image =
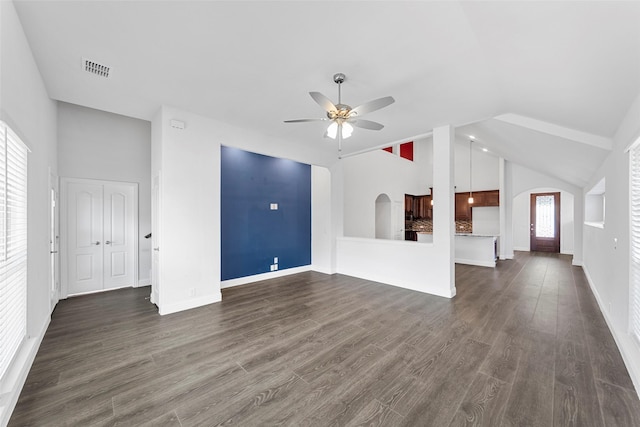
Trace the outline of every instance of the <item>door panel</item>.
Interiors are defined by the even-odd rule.
[[[63,206],[66,207],[64,237],[66,237],[65,254],[67,260],[63,272],[63,295],[67,295],[98,291],[136,285],[137,273],[137,184],[63,178]]]
[[[69,263],[68,270],[69,274],[68,293],[81,293],[102,290],[103,286],[102,273],[102,225],[103,219],[102,186],[98,185],[74,183],[70,182],[68,186],[68,216],[67,220]]]
[[[134,236],[134,215],[133,211],[134,201],[134,186],[127,184],[112,184],[104,186],[104,236],[105,240],[104,251],[104,289],[110,289],[135,285],[134,263],[135,265],[134,240],[138,236]]]
[[[152,260],[151,283],[152,290],[150,297],[152,303],[159,305],[159,290],[160,282],[159,278],[160,268],[160,221],[161,191],[160,193],[161,178],[160,174],[153,177],[152,190],[152,231],[151,235],[152,243]]]
[[[560,253],[560,192],[555,193],[539,193],[531,194],[530,205],[530,215],[531,220],[530,231],[530,251],[537,251]]]

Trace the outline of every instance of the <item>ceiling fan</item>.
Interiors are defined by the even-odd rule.
[[[385,107],[395,102],[394,98],[390,96],[376,99],[360,105],[354,108],[342,103],[341,98],[341,84],[345,81],[346,77],[344,73],[338,73],[333,76],[334,83],[338,84],[338,103],[334,104],[329,98],[319,92],[309,92],[310,96],[327,112],[327,118],[304,119],[286,120],[285,123],[291,123],[321,121],[331,121],[325,133],[325,137],[329,137],[333,139],[338,139],[338,148],[341,152],[341,144],[343,139],[350,137],[353,131],[353,126],[371,130],[381,130],[384,126],[381,124],[373,121],[361,119],[360,116]]]

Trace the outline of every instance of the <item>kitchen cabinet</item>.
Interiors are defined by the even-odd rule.
[[[469,192],[463,193],[455,193],[455,221],[471,221],[471,207],[468,202]]]
[[[431,196],[427,195],[416,196],[405,194],[405,218],[408,218],[412,216],[412,219],[432,219],[432,215]]]
[[[432,219],[431,196],[425,195],[420,196],[414,196],[414,217],[417,219]]]
[[[499,206],[499,190],[492,190],[488,191],[479,191],[473,193],[474,201],[472,207],[482,207]]]

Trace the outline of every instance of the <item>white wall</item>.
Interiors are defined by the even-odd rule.
[[[593,188],[602,178],[606,178],[606,216],[604,228],[600,228],[584,225],[584,269],[596,298],[620,349],[636,389],[640,391],[640,347],[630,338],[629,329],[630,280],[629,273],[630,248],[629,201],[629,154],[624,150],[640,136],[640,93],[635,100],[615,136],[613,152],[609,155],[602,166],[593,176],[586,188]]]
[[[15,131],[31,150],[28,159],[28,267],[27,308],[27,340],[5,379],[0,384],[0,425],[4,425],[10,416],[36,352],[50,319],[50,265],[49,227],[50,222],[49,205],[49,171],[57,174],[56,147],[56,103],[49,98],[12,2],[0,0],[0,119],[4,121]]]
[[[113,181],[120,181],[138,183],[139,201],[138,205],[139,219],[138,225],[139,271],[140,286],[150,284],[151,252],[151,241],[143,237],[151,231],[151,123],[146,121],[66,103],[60,102],[58,106],[58,169],[60,177],[69,177]]]
[[[574,195],[565,191],[553,188],[537,188],[519,194],[513,200],[513,249],[521,251],[530,251],[530,195],[534,193],[553,192],[560,192],[561,221],[560,228],[560,252],[563,254],[574,254],[574,231],[575,227],[574,218]]]
[[[431,170],[426,170],[422,165],[421,159],[415,151],[413,162],[381,150],[375,150],[370,152],[343,159],[342,164],[344,176],[343,180],[344,202],[344,235],[351,237],[375,238],[375,201],[380,194],[385,194],[389,196],[394,214],[394,223],[403,228],[404,224],[404,194],[429,194],[429,187],[420,187],[420,182],[425,180],[423,176],[432,174]],[[394,210],[393,205],[401,207]],[[393,230],[394,234],[399,230]]]
[[[311,195],[312,215],[312,266],[313,270],[329,274],[333,273],[331,265],[332,236],[331,223],[332,208],[331,199],[331,172],[326,168],[318,166],[311,166],[312,193]]]
[[[454,246],[453,242],[454,228],[453,166],[454,162],[453,130],[449,125],[434,129],[434,183],[441,189],[438,203],[434,205],[434,222],[433,243],[423,243],[366,238],[337,237],[337,272],[428,293],[448,297],[455,296]],[[354,162],[344,162],[343,166],[345,170],[344,189],[345,210],[350,201],[346,189],[353,191],[356,186],[346,178],[348,168],[354,166]],[[363,174],[368,171],[367,167],[386,176],[388,170],[376,168],[380,165],[357,164]],[[368,159],[375,161],[380,159],[379,154],[389,154],[374,152],[357,160]],[[379,188],[389,184],[377,179],[375,185]],[[404,191],[395,190],[395,197],[404,197]],[[372,200],[370,211],[374,211],[375,196]],[[373,179],[376,174],[369,171],[368,175]],[[348,216],[344,214],[346,223]],[[374,190],[370,195],[380,190]],[[361,188],[366,190],[366,185]],[[410,181],[405,184],[410,185]]]
[[[474,143],[472,151],[472,176],[471,189],[474,191],[495,190],[499,188],[499,158],[490,153],[481,151],[481,147],[478,143]],[[454,183],[456,187],[455,192],[469,192],[470,164],[469,141],[462,138],[456,138],[455,147],[455,178]]]
[[[160,278],[157,301],[160,313],[165,314],[215,302],[221,300],[220,265],[220,224],[220,145],[226,145],[262,154],[290,159],[309,164],[327,158],[311,150],[303,149],[301,145],[284,144],[277,140],[182,110],[164,106],[154,118],[152,125],[152,176],[161,171],[162,178],[161,236],[160,251],[161,255]],[[317,236],[312,234],[312,262],[317,263],[321,270],[332,270],[332,266],[326,266],[331,257],[324,252],[330,241],[325,232],[334,226],[327,209],[316,205],[312,211],[312,231],[321,233]],[[326,172],[312,171],[312,183],[318,183],[323,187],[312,196],[312,203],[325,201],[331,196],[326,192],[330,181]],[[169,127],[171,118],[185,122],[185,129],[181,130]]]
[[[499,235],[500,233],[500,216],[499,212],[500,208],[496,205],[491,207],[472,207],[472,228],[474,234]]]

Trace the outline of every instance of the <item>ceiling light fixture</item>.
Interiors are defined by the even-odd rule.
[[[384,127],[382,124],[368,120],[360,119],[362,115],[372,112],[387,106],[395,102],[393,97],[389,96],[373,100],[353,108],[346,104],[342,104],[341,95],[341,84],[345,81],[346,77],[343,73],[336,73],[333,77],[334,82],[338,85],[338,103],[334,104],[330,99],[318,92],[308,92],[314,101],[326,111],[327,118],[286,120],[285,123],[307,122],[318,121],[332,121],[326,131],[325,136],[333,139],[338,139],[338,150],[341,151],[341,147],[342,139],[346,139],[350,137],[354,130],[353,126],[371,130],[380,130]]]
[[[469,186],[469,194],[468,203],[473,205],[474,201],[474,200],[472,192],[472,145],[473,139],[470,139],[469,144],[469,157],[470,155],[469,162],[470,167]]]

